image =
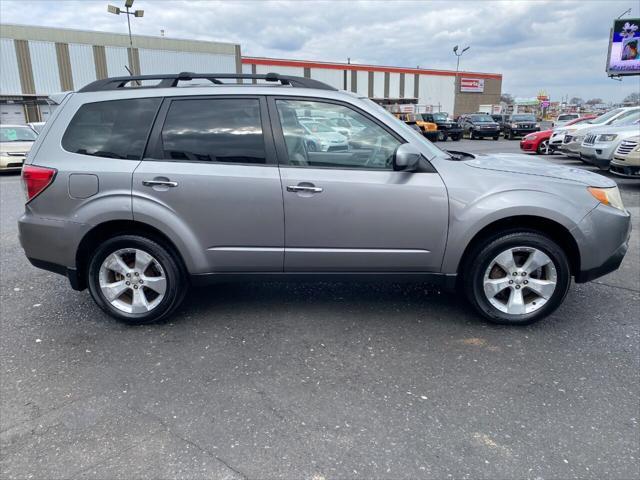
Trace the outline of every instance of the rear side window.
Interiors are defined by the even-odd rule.
[[[220,99],[174,100],[171,104],[162,131],[163,158],[167,160],[254,164],[266,164],[266,158],[260,111],[259,100],[250,98],[240,99]]]
[[[84,104],[75,115],[66,130],[62,140],[62,147],[69,152],[100,157],[140,160],[143,154],[147,138],[155,116],[162,98],[145,98],[108,101]]]

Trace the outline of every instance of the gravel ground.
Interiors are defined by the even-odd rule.
[[[16,221],[22,209],[23,196],[17,175],[0,176],[1,283],[0,288],[0,478],[75,478],[183,478],[262,479],[431,478],[630,479],[639,477],[640,267],[639,253],[640,181],[619,180],[625,204],[634,216],[631,248],[619,270],[592,283],[573,286],[563,306],[547,320],[523,329],[487,325],[457,295],[441,293],[422,285],[246,283],[193,290],[171,323],[133,328],[117,324],[96,308],[86,292],[74,292],[63,277],[32,268],[18,245]],[[443,146],[473,152],[518,151],[518,141],[463,141]],[[553,161],[587,169],[581,162],[552,155]]]

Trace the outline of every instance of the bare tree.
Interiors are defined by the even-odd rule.
[[[602,99],[600,98],[594,98],[584,102],[588,105],[595,105],[599,104],[604,103]]]
[[[583,104],[584,102],[584,100],[582,98],[578,97],[572,97],[570,100],[569,104],[579,105],[579,106]]]
[[[513,104],[514,102],[514,98],[511,94],[507,93],[503,93],[502,95],[501,93],[500,101],[509,105]]]
[[[625,97],[623,101],[626,105],[627,103],[634,104],[640,104],[640,93],[636,92],[633,92]]]

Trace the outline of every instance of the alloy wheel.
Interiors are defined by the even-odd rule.
[[[164,298],[167,287],[166,275],[158,260],[143,250],[134,248],[116,250],[106,257],[101,264],[99,272],[99,284],[102,294],[111,305],[122,312],[136,314],[149,312],[159,305]]]
[[[541,250],[531,247],[522,246],[508,249],[496,256],[489,264],[484,274],[483,285],[485,295],[490,304],[502,312],[513,315],[522,315],[532,313],[543,307],[555,293],[558,278],[556,268],[550,257]]]

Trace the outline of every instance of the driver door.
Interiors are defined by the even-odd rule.
[[[285,98],[271,98],[269,106],[278,151],[285,212],[285,251],[284,270],[291,272],[422,272],[439,271],[445,247],[448,221],[448,201],[444,185],[438,173],[414,173],[393,171],[392,162],[394,151],[404,140],[370,115],[347,104],[328,101]],[[327,119],[346,118],[348,125],[358,125],[345,133],[348,146],[337,148],[328,147],[313,151],[308,150],[309,140],[301,127],[300,118],[331,124]]]

